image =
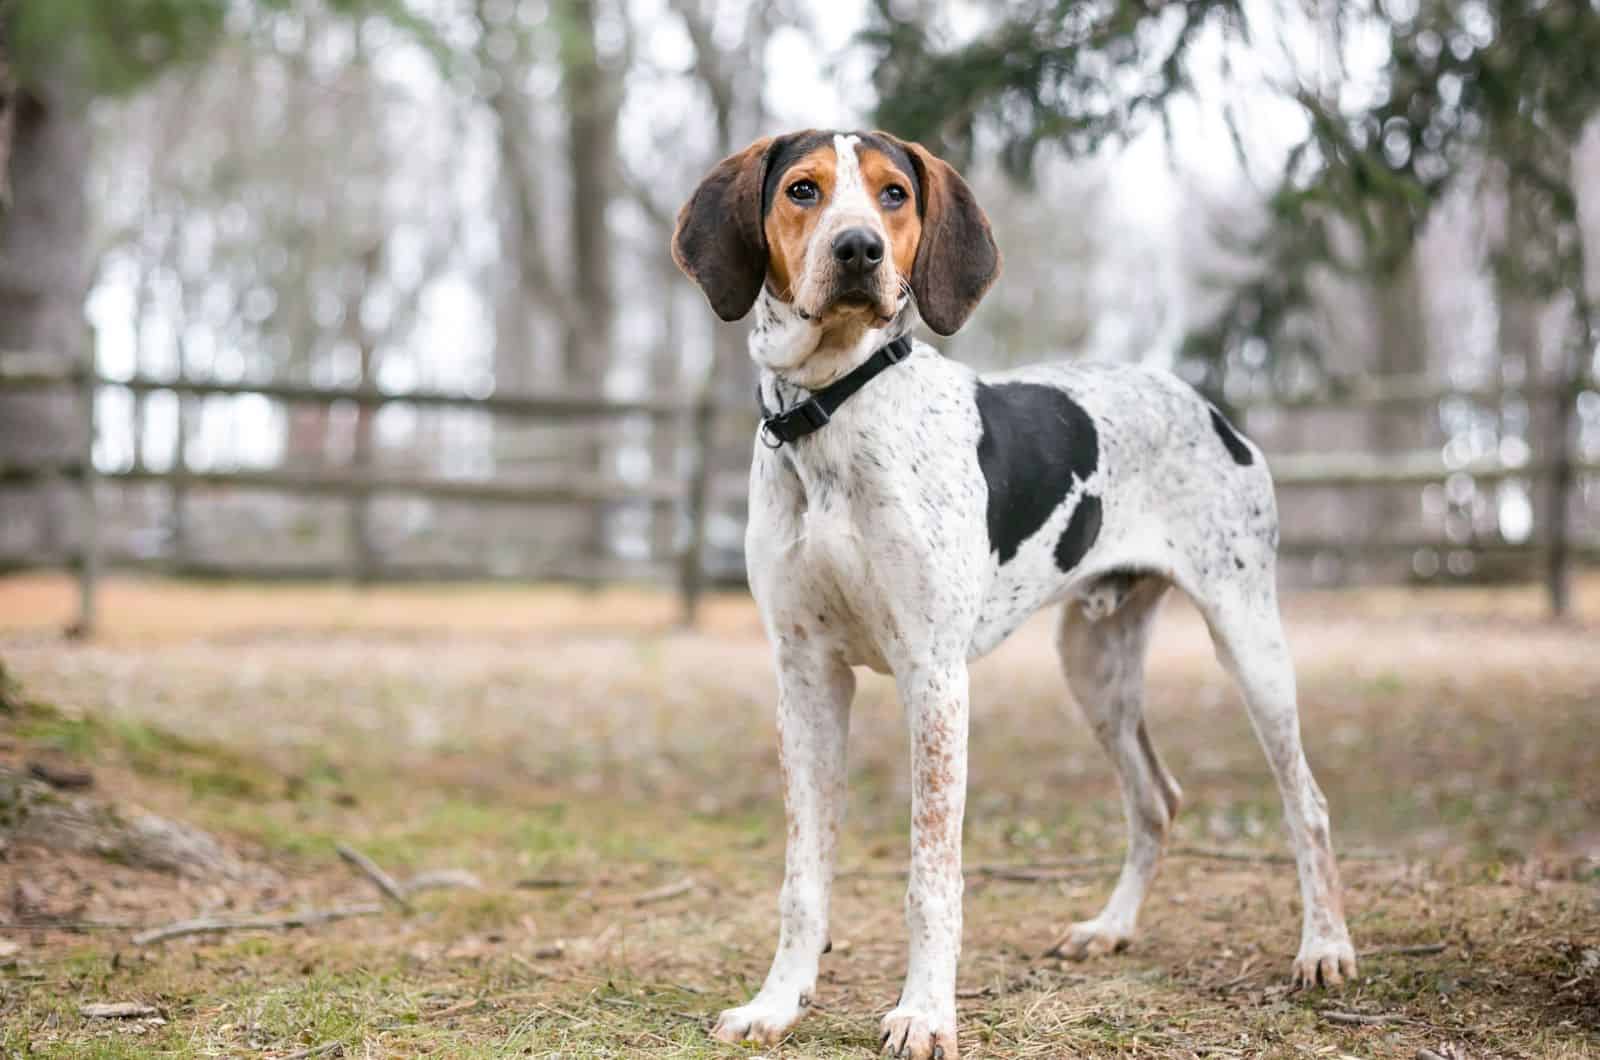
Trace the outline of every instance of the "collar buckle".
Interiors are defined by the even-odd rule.
[[[765,446],[774,450],[820,429],[831,420],[830,412],[815,396],[792,408],[763,418],[760,427],[760,439]]]

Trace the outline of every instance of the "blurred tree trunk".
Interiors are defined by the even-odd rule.
[[[618,158],[616,136],[621,97],[620,72],[603,65],[597,46],[598,12],[594,0],[566,0],[560,54],[563,99],[568,117],[569,224],[572,309],[563,327],[563,374],[566,385],[590,393],[601,389],[611,358],[614,306],[611,244],[606,212],[617,184]],[[601,472],[607,458],[602,436],[582,425],[572,453],[572,465],[584,472]],[[604,505],[595,504],[590,525],[591,556],[605,552],[606,517]]]
[[[1374,335],[1374,373],[1378,378],[1416,376],[1428,370],[1427,342],[1418,261],[1413,252],[1387,276],[1380,278],[1372,293],[1376,317]],[[1422,407],[1413,403],[1379,406],[1369,411],[1369,450],[1387,456],[1428,446],[1434,418]],[[1416,528],[1421,507],[1414,487],[1384,487],[1370,491],[1367,533],[1373,539],[1404,537]]]
[[[1530,187],[1522,173],[1531,166],[1547,172],[1572,173],[1572,187],[1581,188],[1571,148],[1547,138],[1535,142],[1512,122],[1491,130],[1490,147],[1495,155],[1492,190],[1500,199],[1505,221],[1494,269],[1497,309],[1497,337],[1503,372],[1513,380],[1523,380],[1533,389],[1569,387],[1571,379],[1571,331],[1581,313],[1563,312],[1561,338],[1549,342],[1543,327],[1551,318],[1552,299],[1537,292],[1533,278],[1542,274],[1558,275],[1564,270],[1549,219],[1541,217],[1544,191]],[[1569,467],[1573,395],[1569,392],[1528,397],[1527,439],[1534,463],[1548,466],[1553,473],[1532,480],[1531,497],[1536,541],[1553,551],[1547,563],[1548,588],[1557,614],[1564,611],[1567,589],[1564,557],[1571,473]],[[1574,298],[1581,298],[1582,276],[1574,277]]]
[[[86,107],[63,70],[55,70],[35,83],[17,87],[7,77],[0,92],[7,99],[0,122],[0,158],[9,160],[10,207],[0,219],[0,351],[27,351],[73,363],[86,356],[88,336],[83,311],[89,276],[86,264],[88,212],[84,178],[90,157],[90,137]],[[81,440],[76,396],[67,390],[0,397],[0,462],[33,463],[70,460],[78,453]],[[26,526],[0,527],[0,536],[20,538],[28,550],[43,554],[58,552],[72,537],[66,532],[70,495],[64,487],[37,489]]]
[[[345,339],[358,350],[358,388],[364,392],[378,391],[378,338],[366,324],[362,311],[367,295],[378,282],[385,245],[381,241],[362,255],[359,278],[346,300],[344,319]],[[346,546],[349,574],[354,583],[365,584],[374,580],[380,571],[380,556],[376,538],[372,496],[364,490],[356,489],[347,498]],[[350,456],[351,477],[370,482],[376,472],[375,442],[374,435],[377,406],[363,402],[356,405]]]
[[[508,90],[500,90],[490,102],[500,124],[498,147],[500,176],[497,227],[500,250],[494,309],[494,374],[496,388],[504,393],[523,393],[533,388],[533,331],[530,310],[536,300],[529,289],[538,273],[524,264],[524,258],[542,253],[542,242],[537,238],[531,191],[515,174],[526,176],[527,167],[520,162],[521,144],[509,125],[526,117],[510,103]]]
[[[15,125],[16,106],[19,89],[13,73],[7,36],[6,19],[9,4],[0,3],[0,222],[4,218],[11,204],[10,163]]]
[[[754,112],[748,115],[750,125],[759,126],[764,109],[760,92],[740,93],[739,84],[754,76],[747,65],[761,55],[770,32],[771,5],[752,5],[739,51],[730,53],[718,47],[713,29],[714,11],[701,0],[681,0],[674,6],[683,19],[696,53],[695,70],[711,101],[717,133],[717,158],[725,157],[744,145],[737,141],[738,107],[743,97],[749,97]],[[713,333],[711,386],[719,397],[729,400],[749,399],[755,380],[754,368],[747,354],[746,333],[742,328],[716,327]]]
[[[1526,285],[1516,281],[1511,261],[1527,261],[1529,232],[1525,210],[1527,204],[1508,187],[1504,189],[1505,228],[1502,266],[1494,271],[1497,315],[1496,336],[1502,379],[1510,384],[1521,380],[1536,387],[1545,380],[1544,365],[1547,360],[1540,323],[1548,305],[1526,289]],[[1526,440],[1536,463],[1547,459],[1552,450],[1552,428],[1555,400],[1543,397],[1529,397]],[[1550,479],[1534,479],[1530,498],[1541,538],[1550,502]]]

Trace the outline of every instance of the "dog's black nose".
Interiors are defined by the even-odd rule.
[[[856,227],[841,232],[833,240],[831,246],[835,259],[847,274],[864,275],[872,271],[882,262],[885,248],[883,240],[879,235],[866,228]]]

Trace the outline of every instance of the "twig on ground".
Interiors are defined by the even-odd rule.
[[[580,886],[583,881],[577,878],[565,877],[531,877],[517,880],[512,884],[516,889],[549,890],[570,888]]]
[[[88,1003],[80,1006],[79,1014],[85,1018],[122,1019],[145,1017],[159,1015],[158,1010],[155,1006],[134,1002],[116,1002],[114,1003]]]
[[[456,888],[475,890],[481,890],[483,885],[479,877],[469,871],[458,869],[444,869],[421,873],[408,879],[402,886],[405,893],[409,896],[423,891]]]
[[[335,847],[340,857],[367,877],[383,895],[409,913],[414,909],[398,883],[370,858],[347,844],[339,843]]]
[[[696,882],[693,878],[687,877],[673,883],[632,896],[619,896],[596,900],[597,905],[629,905],[640,907],[676,898],[693,890],[696,886]]]
[[[46,783],[55,788],[65,790],[74,790],[92,787],[95,781],[94,774],[88,769],[71,764],[54,762],[41,759],[35,759],[28,762],[28,771],[31,776]]]
[[[234,931],[304,927],[345,919],[380,914],[384,907],[378,904],[359,904],[319,910],[309,910],[282,916],[202,917],[179,921],[139,933],[130,940],[137,946],[191,935],[219,933]]]
[[[82,920],[62,919],[46,916],[33,916],[9,923],[0,923],[0,932],[12,931],[16,932],[46,930],[53,930],[74,932],[131,930],[140,927],[139,923],[105,920]]]
[[[1362,958],[1385,956],[1424,956],[1442,953],[1449,947],[1447,943],[1433,943],[1431,944],[1383,946],[1362,951],[1357,955]]]
[[[1027,883],[1055,882],[1098,878],[1099,872],[1080,869],[1068,869],[1026,866],[980,865],[971,871],[981,878]]]
[[[695,888],[696,880],[687,877],[679,881],[644,893],[634,898],[633,903],[636,907],[672,899],[687,893]]]
[[[1227,990],[1240,985],[1249,980],[1258,971],[1256,956],[1252,955],[1245,958],[1241,965],[1238,973],[1232,978],[1213,987],[1216,990]]]
[[[330,1053],[337,1049],[342,1049],[343,1042],[338,1040],[318,1045],[301,1049],[286,1055],[281,1060],[304,1060]]]
[[[429,1019],[444,1018],[465,1013],[478,1008],[484,1001],[479,998],[470,998],[435,1011],[423,1013],[424,1017]]]
[[[964,871],[970,876],[1017,882],[1053,882],[1062,880],[1098,878],[1099,873],[1084,871],[1093,867],[1118,863],[1121,859],[1113,857],[1093,857],[1091,858],[1056,860],[1027,864],[981,864],[969,867]],[[908,869],[890,869],[856,868],[838,873],[835,879],[900,880],[908,877]]]
[[[344,1043],[336,1040],[318,1045],[301,1049],[284,1056],[281,1060],[304,1060],[330,1053],[337,1049],[341,1049]]]
[[[1294,860],[1291,855],[1272,852],[1200,847],[1177,847],[1167,851],[1167,857],[1204,859],[1234,862],[1267,864],[1291,864]]]
[[[908,870],[902,869],[885,869],[857,868],[841,871],[836,874],[836,879],[845,880],[853,879],[868,880],[895,880],[908,878]]]
[[[1377,1014],[1373,1015],[1332,1010],[1325,1010],[1317,1013],[1323,1020],[1337,1024],[1361,1026],[1366,1025],[1379,1025],[1393,1023],[1408,1023],[1412,1021],[1402,1016],[1387,1014]]]

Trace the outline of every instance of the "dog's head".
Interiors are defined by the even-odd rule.
[[[872,329],[889,325],[913,295],[921,317],[937,334],[950,335],[961,327],[999,273],[1000,259],[987,218],[959,173],[922,147],[880,132],[844,134],[811,130],[762,140],[716,165],[680,212],[672,246],[675,262],[701,287],[718,316],[731,322],[748,314],[765,283],[774,296],[820,328],[853,323]]]

